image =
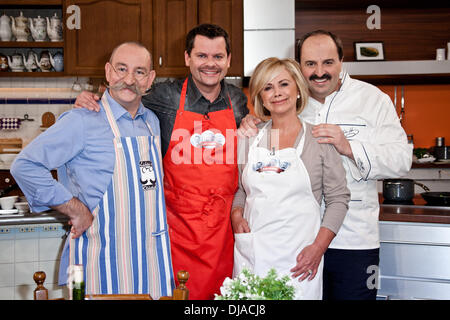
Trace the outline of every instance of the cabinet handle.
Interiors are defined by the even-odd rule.
[[[7,183],[11,182],[10,181],[10,179],[9,178],[5,178],[4,182]]]
[[[162,67],[162,56],[160,56],[159,59],[159,66]]]

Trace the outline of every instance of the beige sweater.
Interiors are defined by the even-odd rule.
[[[297,147],[303,132],[306,132],[305,140],[301,158],[309,175],[314,196],[320,205],[323,197],[326,207],[322,221],[322,226],[327,228],[336,234],[341,226],[348,208],[348,203],[350,200],[350,192],[347,186],[344,167],[343,167],[341,157],[336,150],[333,145],[317,143],[317,138],[314,138],[311,133],[312,125],[306,122],[304,127],[302,127],[296,140],[294,147]],[[249,146],[251,145],[256,137],[239,139],[238,146],[239,188],[235,195],[233,203],[233,208],[238,207],[244,208],[246,200],[246,194],[242,184],[242,173],[247,163]],[[257,146],[269,149],[270,143],[266,132]],[[260,130],[266,123],[262,123],[257,126]],[[272,124],[270,123],[267,128],[269,133]]]

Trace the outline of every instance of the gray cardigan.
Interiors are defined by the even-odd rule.
[[[326,208],[323,217],[321,226],[327,228],[337,234],[338,231],[345,217],[350,199],[350,192],[347,187],[346,174],[343,166],[341,157],[332,144],[321,144],[317,143],[317,138],[314,138],[311,133],[312,125],[304,122],[305,126],[300,131],[293,147],[297,147],[304,132],[306,132],[305,140],[301,158],[309,175],[314,196],[320,205],[323,197]],[[239,207],[244,208],[246,200],[246,194],[242,184],[242,173],[247,163],[249,146],[251,145],[256,137],[239,139],[238,146],[239,188],[235,195],[233,203],[233,208]],[[267,132],[270,132],[271,124],[269,124],[266,133],[257,146],[269,149],[270,143]],[[266,123],[262,123],[257,125],[260,130]]]

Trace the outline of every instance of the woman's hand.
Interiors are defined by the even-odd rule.
[[[91,111],[95,111],[99,112],[100,108],[99,104],[96,102],[100,100],[100,97],[91,92],[87,91],[83,91],[78,95],[74,104],[74,108],[85,108]]]
[[[296,278],[300,276],[299,281],[302,281],[308,278],[308,280],[313,280],[316,274],[324,252],[317,244],[312,244],[305,247],[298,255],[296,259],[297,263],[295,267],[289,271],[293,272],[292,277]]]
[[[306,246],[298,255],[296,259],[297,263],[290,271],[293,272],[292,277],[296,278],[300,276],[299,281],[304,281],[307,277],[309,281],[313,279],[317,273],[318,268],[320,264],[322,257],[327,249],[333,238],[335,237],[335,233],[325,227],[321,227],[314,241],[311,245]]]
[[[231,214],[231,218],[232,228],[234,233],[249,233],[250,231],[250,227],[249,229],[248,223],[243,217],[243,208],[237,207],[232,210]]]

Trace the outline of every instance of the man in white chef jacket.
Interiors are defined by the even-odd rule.
[[[329,31],[317,30],[304,35],[299,42],[300,64],[303,75],[308,83],[310,96],[308,104],[300,116],[306,121],[316,124],[312,132],[315,137],[319,137],[319,143],[328,143],[333,144],[342,157],[346,173],[347,183],[352,195],[348,212],[338,233],[325,253],[323,282],[324,286],[323,300],[376,300],[378,280],[379,250],[379,230],[378,226],[379,208],[377,186],[377,179],[393,178],[403,176],[410,170],[412,161],[412,145],[407,143],[407,137],[402,127],[390,98],[375,86],[352,78],[343,69],[343,49],[341,40]],[[241,123],[239,134],[250,136],[255,134],[255,118],[248,116]]]

